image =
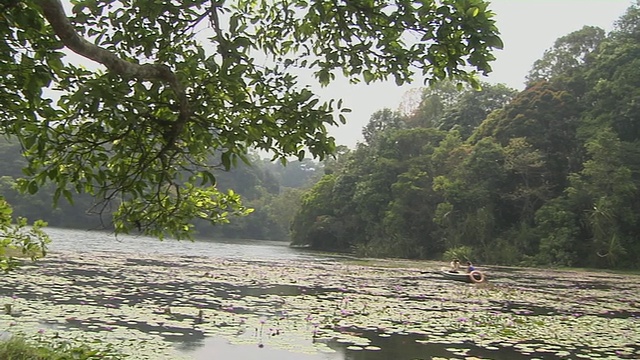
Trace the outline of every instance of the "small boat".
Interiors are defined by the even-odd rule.
[[[470,283],[477,283],[484,282],[486,278],[484,274],[477,270],[472,271],[468,273],[464,271],[458,271],[445,268],[441,268],[440,272],[442,276],[448,279]]]

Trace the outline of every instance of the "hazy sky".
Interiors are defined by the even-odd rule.
[[[615,22],[635,0],[492,0],[490,7],[496,14],[496,22],[504,44],[504,49],[495,53],[497,60],[492,63],[493,71],[484,81],[492,83],[502,83],[519,90],[524,89],[524,80],[534,61],[540,58],[546,49],[550,48],[556,39],[579,29],[586,25],[600,27],[607,31],[611,30]],[[362,141],[361,130],[367,123],[373,113],[384,108],[397,109],[404,95],[409,89],[423,87],[421,82],[408,86],[398,87],[394,84],[350,85],[343,81],[321,90],[323,96],[343,99],[346,107],[352,108],[347,125],[329,129],[339,145],[346,145],[353,148],[358,141]]]

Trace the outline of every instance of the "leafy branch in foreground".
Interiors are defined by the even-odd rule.
[[[188,220],[196,216],[218,224],[230,215],[248,214],[236,194],[217,191],[215,172],[246,160],[247,151],[254,147],[271,153],[282,162],[293,155],[301,159],[308,154],[321,160],[335,150],[334,139],[328,135],[327,126],[345,122],[349,111],[340,101],[323,101],[293,74],[301,68],[313,73],[324,86],[341,74],[353,82],[394,79],[397,84],[412,82],[417,74],[429,83],[447,78],[477,85],[476,72],[490,72],[491,50],[502,46],[488,3],[481,0],[442,0],[437,2],[389,1],[267,1],[237,0],[226,2],[203,0],[167,2],[77,0],[68,5],[59,0],[15,0],[0,5],[0,71],[0,133],[19,139],[29,163],[20,189],[33,194],[47,182],[56,184],[54,203],[62,197],[72,202],[74,193],[90,193],[99,201],[93,210],[112,215],[118,233],[138,230],[153,236],[189,237],[192,230]],[[98,64],[97,70],[88,70],[82,63]]]
[[[18,218],[16,223],[12,225],[12,209],[1,196],[0,199],[0,272],[5,271],[10,271],[19,265],[18,258],[22,258],[27,257],[35,260],[46,255],[46,245],[51,241],[42,228],[47,224],[41,221],[36,221],[31,227],[27,226],[27,219],[23,218]]]

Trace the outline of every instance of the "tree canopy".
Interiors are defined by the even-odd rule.
[[[427,83],[448,78],[477,85],[476,74],[490,72],[491,50],[502,46],[488,3],[482,0],[444,0],[426,3],[402,0],[360,1],[291,0],[281,1],[222,1],[200,0],[156,2],[132,0],[75,0],[70,5],[59,0],[11,0],[0,3],[0,118],[2,134],[18,139],[28,162],[20,187],[31,194],[50,181],[56,188],[54,198],[72,201],[75,193],[89,193],[97,199],[94,210],[112,215],[117,232],[137,230],[154,236],[186,237],[194,229],[190,219],[202,218],[214,223],[225,222],[229,215],[248,213],[235,192],[216,189],[216,169],[228,169],[246,158],[248,149],[257,148],[274,154],[274,159],[304,158],[308,153],[321,160],[335,150],[334,140],[327,132],[327,126],[345,122],[348,111],[340,101],[319,98],[310,87],[301,85],[295,72],[306,68],[324,85],[342,75],[352,82],[393,80],[400,85],[423,77]],[[89,61],[100,65],[94,70],[85,63]]]

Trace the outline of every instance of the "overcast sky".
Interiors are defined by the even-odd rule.
[[[531,68],[533,62],[541,57],[545,50],[551,47],[556,39],[579,29],[586,25],[600,27],[607,31],[611,30],[615,22],[635,0],[492,0],[490,7],[496,14],[496,22],[504,44],[504,49],[495,53],[497,59],[492,65],[494,72],[482,80],[492,83],[503,83],[521,91],[524,87],[525,76]],[[346,125],[329,129],[339,145],[346,145],[353,149],[357,141],[362,141],[361,130],[366,124],[373,113],[384,108],[397,109],[404,95],[408,90],[421,87],[422,82],[409,86],[398,87],[394,84],[350,85],[345,82],[334,84],[325,89],[320,90],[324,96],[343,99],[346,106],[353,110]]]

